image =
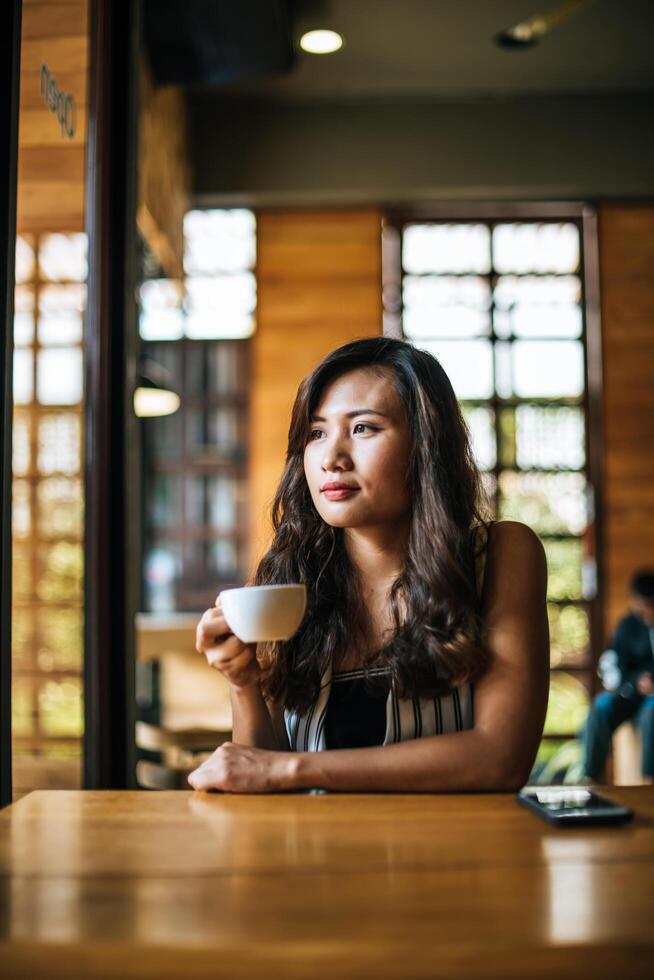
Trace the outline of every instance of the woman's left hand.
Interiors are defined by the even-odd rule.
[[[188,781],[195,790],[215,790],[234,793],[262,793],[280,791],[291,787],[292,754],[250,747],[230,742],[226,742],[219,746],[208,759],[189,775]]]

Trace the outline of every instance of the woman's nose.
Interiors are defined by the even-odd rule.
[[[324,454],[322,462],[322,468],[326,471],[334,470],[335,468],[344,469],[348,469],[352,466],[349,454],[341,439],[335,439],[328,442],[325,446]]]

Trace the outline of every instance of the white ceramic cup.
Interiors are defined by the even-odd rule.
[[[226,590],[220,593],[223,614],[231,631],[243,642],[247,643],[268,641],[287,640],[296,632],[302,620],[306,607],[306,586],[302,584],[274,585],[253,586]]]

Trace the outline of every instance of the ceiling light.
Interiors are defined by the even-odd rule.
[[[173,391],[149,387],[141,384],[134,392],[134,412],[138,418],[160,417],[172,414],[178,410],[180,405],[180,397]]]
[[[300,38],[300,47],[305,51],[315,54],[325,54],[332,53],[340,49],[343,44],[343,40],[340,34],[333,31],[320,29],[322,30],[313,30],[306,33]]]
[[[594,0],[566,0],[547,13],[540,15],[535,15],[530,18],[500,32],[494,38],[495,42],[501,47],[518,49],[530,47],[536,44],[541,37],[577,13],[584,7],[589,5]]]
[[[181,402],[179,396],[171,387],[168,378],[168,373],[161,366],[150,361],[145,361],[141,365],[133,398],[134,410],[137,417],[142,418],[166,416],[172,414],[178,410]]]

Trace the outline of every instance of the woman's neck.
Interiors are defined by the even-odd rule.
[[[364,593],[378,592],[380,588],[388,588],[401,572],[404,566],[409,534],[410,523],[408,519],[391,527],[387,526],[359,528],[346,528],[344,532],[344,547],[349,560],[359,577]]]

